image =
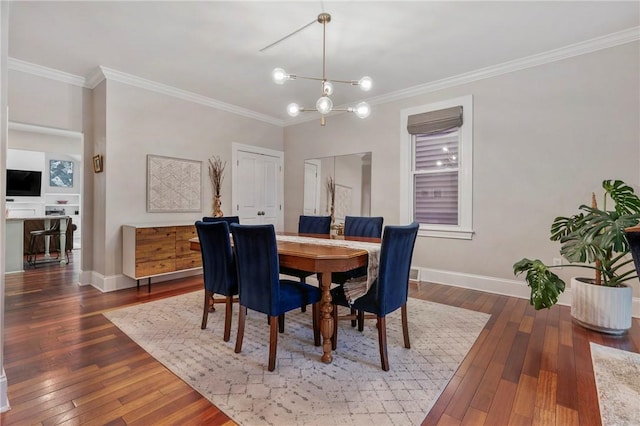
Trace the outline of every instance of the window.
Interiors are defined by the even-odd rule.
[[[467,96],[420,107],[403,110],[401,115],[402,133],[403,184],[401,217],[406,221],[416,221],[420,223],[420,235],[427,236],[464,239],[471,239],[473,234],[472,225],[472,96]]]

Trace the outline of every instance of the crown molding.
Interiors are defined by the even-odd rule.
[[[69,130],[50,127],[18,122],[8,121],[8,129],[10,130],[42,134],[50,136],[58,136],[72,139],[76,139],[83,140],[83,133]]]
[[[114,81],[166,95],[221,110],[278,126],[283,127],[283,120],[279,119],[244,108],[217,100],[191,92],[129,74],[105,67],[99,66],[100,72],[107,81]],[[96,85],[101,81],[96,77],[94,72],[91,78],[92,84]]]
[[[95,89],[101,82],[105,80],[105,76],[102,70],[102,67],[98,66],[85,78],[85,85],[90,89]]]
[[[371,98],[365,100],[371,105],[384,104],[476,81],[546,64],[640,40],[640,27],[636,26],[628,29],[538,54],[446,78]],[[111,80],[207,106],[282,127],[293,125],[318,119],[319,114],[311,114],[283,120],[191,92],[115,70],[100,66],[86,78],[8,57],[8,68],[86,88],[93,89],[103,80]],[[346,108],[345,104],[335,108]],[[337,112],[328,116],[343,113]]]
[[[416,86],[368,99],[367,102],[372,105],[386,103],[440,90],[509,73],[535,67],[617,46],[640,40],[640,27],[634,27],[629,29],[574,44],[560,48],[491,66],[455,76]]]
[[[34,75],[65,83],[81,87],[85,87],[85,80],[83,77],[50,68],[9,57],[8,60],[7,65],[9,69],[15,70]]]

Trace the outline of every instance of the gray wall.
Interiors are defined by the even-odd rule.
[[[373,105],[371,116],[365,121],[348,114],[330,116],[324,129],[316,120],[287,127],[285,131],[285,191],[286,195],[285,230],[293,231],[302,207],[303,159],[359,152],[372,151],[372,216],[384,216],[386,225],[399,223],[400,148],[401,136],[400,110],[471,94],[474,104],[473,226],[475,233],[472,241],[422,237],[417,240],[413,265],[431,270],[442,270],[464,282],[469,275],[513,284],[512,264],[523,257],[537,257],[549,262],[558,255],[558,244],[549,241],[549,226],[556,216],[573,214],[581,203],[589,203],[591,191],[601,192],[602,179],[623,179],[638,191],[640,150],[639,43],[628,44],[382,105]],[[566,278],[570,274],[565,267],[561,273]]]
[[[87,231],[83,238],[83,269],[86,273],[81,281],[89,282],[103,289],[112,289],[126,285],[129,280],[121,276],[121,225],[127,223],[159,222],[174,221],[188,223],[211,212],[211,186],[208,178],[207,159],[216,154],[224,160],[231,162],[231,143],[235,142],[283,151],[283,128],[263,122],[113,81],[103,81],[92,90],[12,70],[9,83],[10,120],[83,132],[85,136],[85,182],[83,196],[83,228]],[[146,213],[146,157],[147,153],[203,161],[203,209],[201,213]],[[232,204],[230,166],[223,186],[223,206]],[[91,159],[94,154],[103,154],[104,168],[103,173],[93,173]]]
[[[212,190],[208,175],[208,158],[216,154],[229,163],[222,189],[223,206],[231,204],[231,144],[234,142],[282,151],[283,145],[283,131],[280,127],[205,106],[116,82],[106,81],[106,139],[104,157],[105,198],[105,237],[103,249],[105,260],[104,275],[109,277],[121,274],[121,250],[122,246],[121,225],[129,223],[154,223],[172,221],[190,223],[211,212]],[[202,161],[203,210],[199,213],[146,213],[146,170],[147,154]]]

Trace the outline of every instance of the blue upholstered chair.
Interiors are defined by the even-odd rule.
[[[383,221],[383,217],[368,217],[346,216],[344,226],[344,236],[381,238],[382,233]]]
[[[364,217],[346,216],[344,232],[345,237],[359,237],[380,238],[382,233],[383,217]],[[349,279],[366,275],[367,271],[367,266],[344,272],[332,273],[332,282],[338,284],[343,284]]]
[[[239,220],[239,216],[231,216],[211,217],[206,216],[202,218],[203,223],[204,222],[208,222],[225,221],[230,225],[233,223],[240,223]]]
[[[330,235],[331,220],[331,216],[314,216],[300,215],[299,220],[298,229],[298,233],[313,234]]]
[[[345,216],[344,237],[359,237],[380,238],[382,234],[383,221],[383,217],[373,217]],[[342,272],[332,273],[332,282],[341,285],[350,279],[365,276],[367,273],[367,267],[365,266],[350,271]],[[358,327],[361,332],[363,329],[363,323],[362,318],[360,318]],[[351,324],[355,327],[357,321],[353,320]],[[355,315],[355,310],[352,308],[352,315]]]
[[[338,305],[355,308],[359,312],[364,312],[374,315],[365,315],[364,318],[376,318],[377,322],[379,346],[382,370],[389,371],[389,365],[387,350],[386,327],[386,315],[401,307],[401,313],[404,342],[405,348],[410,348],[407,320],[407,313],[406,304],[408,296],[408,286],[411,262],[415,242],[419,226],[417,222],[404,226],[389,226],[385,227],[380,254],[378,276],[367,293],[354,301],[352,306],[347,301],[342,287],[337,287],[331,291],[332,297],[334,321],[333,346],[335,350],[337,343],[337,319],[351,319],[352,315],[338,317]]]
[[[263,313],[269,315],[270,335],[268,370],[272,372],[275,368],[278,328],[278,318],[283,318],[285,313],[308,304],[313,304],[313,323],[314,343],[319,344],[318,303],[321,297],[321,291],[316,287],[294,281],[279,278],[279,262],[274,225],[247,225],[231,224],[231,230],[234,242],[238,280],[240,312],[235,352],[241,353],[247,309]]]
[[[230,233],[229,226],[226,221],[209,222],[197,221],[195,225],[200,243],[202,258],[205,293],[202,323],[201,328],[206,329],[208,314],[210,307],[210,300],[214,303],[225,303],[226,307],[225,314],[224,341],[229,341],[230,337],[233,297],[238,294],[238,288],[235,261],[230,241]],[[214,299],[213,294],[225,295],[224,299]]]
[[[331,216],[310,216],[300,215],[299,220],[298,233],[303,234],[315,234],[328,235],[330,234]],[[291,268],[281,268],[279,273],[297,277],[301,283],[305,283],[308,276],[313,275],[313,272],[304,271]],[[305,311],[305,307],[303,307],[303,312]]]
[[[640,227],[634,227],[625,229],[625,234],[629,243],[630,249],[632,256],[637,275],[640,275]]]

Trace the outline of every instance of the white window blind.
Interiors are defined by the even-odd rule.
[[[415,220],[422,224],[445,225],[459,225],[459,190],[458,186],[459,178],[459,131],[456,129],[451,131],[427,135],[419,134],[414,135],[413,190],[414,197],[413,204],[414,208],[413,215]]]

